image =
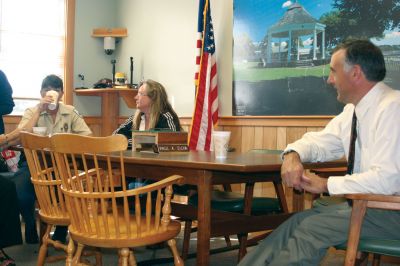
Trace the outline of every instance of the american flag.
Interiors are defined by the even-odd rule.
[[[209,151],[211,148],[211,133],[218,120],[218,97],[217,74],[217,68],[215,56],[215,51],[214,32],[211,19],[210,0],[199,0],[198,33],[197,47],[198,53],[196,59],[196,65],[198,65],[198,71],[195,75],[196,87],[196,100],[189,140],[189,148],[192,150],[202,150]]]

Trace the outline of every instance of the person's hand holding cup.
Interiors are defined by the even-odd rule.
[[[56,109],[57,107],[59,94],[58,92],[54,90],[51,90],[46,92],[46,96],[47,96],[51,98],[51,102],[49,103],[47,108],[52,111]]]
[[[222,159],[227,158],[227,154],[228,150],[230,137],[231,133],[230,131],[213,131],[212,136],[213,137],[214,149],[215,157],[218,159]]]

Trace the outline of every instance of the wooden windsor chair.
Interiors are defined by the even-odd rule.
[[[352,212],[350,223],[349,235],[348,242],[335,247],[335,249],[346,250],[346,254],[345,265],[363,265],[368,263],[368,254],[373,254],[372,266],[376,266],[380,265],[380,261],[381,255],[400,257],[400,239],[359,239],[362,224],[364,216],[368,208],[400,210],[400,196],[392,196],[368,194],[350,194],[345,197],[330,197],[326,196],[322,198],[318,198],[314,201],[313,206],[328,205],[341,203],[347,199],[351,199],[353,201]],[[339,167],[335,168],[327,168],[313,169],[312,172],[322,177],[327,178],[331,176],[340,176],[346,174],[346,167]]]
[[[21,140],[31,175],[31,180],[33,184],[39,207],[39,215],[41,222],[45,223],[46,227],[39,250],[37,265],[42,265],[46,262],[50,263],[55,261],[62,260],[69,256],[72,257],[72,250],[68,249],[68,245],[52,240],[50,233],[55,226],[68,226],[70,223],[70,217],[67,210],[64,196],[61,190],[61,179],[55,162],[55,158],[51,148],[50,138],[46,136],[42,136],[26,132],[20,132]],[[64,250],[68,255],[61,255],[47,256],[49,246]],[[96,252],[96,265],[101,265],[101,254]]]
[[[78,261],[84,245],[106,248],[119,248],[119,265],[137,265],[132,248],[160,243],[166,241],[171,249],[175,265],[184,265],[178,253],[176,246],[175,237],[179,234],[181,225],[178,221],[171,220],[170,214],[171,210],[172,185],[178,183],[183,177],[175,175],[168,177],[160,181],[136,189],[128,189],[125,177],[123,152],[127,147],[127,139],[121,135],[115,135],[107,137],[92,137],[67,134],[55,134],[51,139],[62,182],[62,190],[66,198],[67,208],[70,214],[71,222],[69,229],[71,238],[79,244],[72,262]],[[114,178],[109,178],[109,182],[103,182],[101,171],[111,177],[117,167],[121,176],[121,191],[116,191],[114,187]],[[69,241],[69,249],[74,250],[74,241]],[[83,166],[80,173],[77,165]],[[155,199],[151,192],[156,194]],[[96,173],[91,176],[90,172]]]
[[[381,255],[400,257],[400,239],[360,239],[360,234],[364,216],[368,208],[392,210],[400,211],[400,196],[394,196],[371,194],[350,194],[345,196],[353,202],[352,207],[352,211],[350,223],[349,234],[346,250],[345,265],[348,266],[358,264],[357,253],[359,251],[366,253],[373,253],[373,260],[372,265],[376,266],[380,265],[380,259]],[[397,230],[395,227],[393,230]]]

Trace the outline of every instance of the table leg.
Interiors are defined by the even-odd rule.
[[[254,183],[246,183],[245,187],[244,204],[244,214],[246,214],[250,215],[251,213],[252,201],[253,199]],[[245,234],[239,234],[238,237],[240,245],[239,249],[238,260],[239,261],[245,256],[247,252],[246,253],[247,241],[248,233],[243,233]]]
[[[282,183],[273,182],[274,186],[277,196],[279,200],[281,209],[282,209],[284,213],[289,213],[289,211],[287,203],[286,198],[283,187]]]
[[[198,186],[198,221],[197,244],[197,265],[209,265],[210,238],[211,224],[211,217],[210,213],[211,207],[211,194],[212,182],[211,184],[212,173],[208,171],[199,171],[197,188]]]

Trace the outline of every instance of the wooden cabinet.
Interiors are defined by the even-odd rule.
[[[75,89],[74,91],[76,95],[83,96],[100,96],[102,99],[101,114],[102,126],[102,130],[101,135],[106,136],[110,135],[118,126],[119,110],[119,97],[122,97],[129,108],[136,108],[136,102],[135,97],[137,94],[137,89],[127,89],[108,88],[104,89]]]

